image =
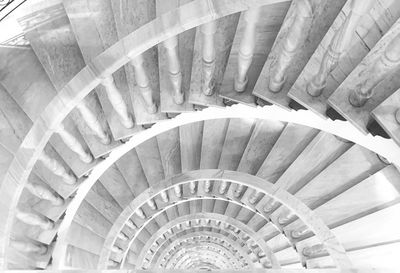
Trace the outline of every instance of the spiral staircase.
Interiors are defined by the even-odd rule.
[[[396,0],[45,0],[21,1],[0,23],[0,32],[5,32],[12,21],[22,30],[0,44],[0,266],[4,270],[47,270],[52,273],[70,270],[97,272],[105,270],[155,270],[170,272],[233,270],[244,272],[398,272],[400,246],[400,2]]]

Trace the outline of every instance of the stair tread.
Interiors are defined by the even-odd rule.
[[[141,165],[146,177],[148,183],[150,187],[157,184],[165,178],[164,174],[164,170],[162,165],[161,158],[158,145],[157,139],[158,138],[154,137],[144,142],[140,145],[136,147],[136,149]]]
[[[74,216],[74,221],[83,226],[88,228],[101,237],[105,239],[107,235],[113,224],[107,220],[103,215],[90,204],[84,200],[77,211],[75,218]]]
[[[317,0],[310,1],[310,3],[313,8],[313,14],[311,22],[309,19],[303,29],[307,34],[306,39],[302,39],[301,43],[297,48],[301,48],[292,59],[289,67],[285,74],[285,82],[282,88],[279,92],[275,93],[269,90],[270,73],[269,72],[272,64],[279,54],[281,54],[280,49],[290,27],[295,13],[297,12],[296,7],[297,2],[293,1],[289,9],[276,39],[274,45],[262,70],[261,74],[253,90],[253,94],[262,99],[280,106],[288,110],[290,99],[287,95],[290,89],[301,72],[309,59],[317,47],[339,12],[346,1],[341,0],[333,2],[326,0],[321,1]]]
[[[65,0],[63,3],[76,39],[81,51],[86,64],[87,64],[98,55],[118,41],[117,32],[115,25],[110,1],[97,1],[96,4],[90,4],[86,1],[75,1]],[[127,128],[123,126],[117,113],[116,113],[107,97],[104,86],[99,85],[96,89],[98,96],[112,133],[115,140],[119,140],[131,136],[141,130],[141,126],[135,126],[132,128]],[[120,69],[112,75],[116,86],[127,106],[129,113],[133,114],[131,99],[124,69]]]
[[[68,19],[64,9],[61,4],[50,7],[50,8],[40,11],[58,15],[45,23],[38,21],[34,21],[35,13],[22,18],[20,22],[23,27],[25,32],[25,36],[29,41],[35,53],[57,91],[61,90],[85,65],[83,58],[74,36]],[[69,115],[74,121],[90,149],[94,157],[97,158],[108,153],[119,144],[114,142],[108,145],[103,145],[82,120],[80,115],[75,108]],[[91,92],[84,100],[90,110],[96,115],[103,128],[109,129],[96,93]],[[57,29],[63,29],[63,35],[58,35]],[[30,24],[30,29],[27,28],[27,24]]]
[[[204,125],[202,143],[201,147],[200,164],[200,169],[217,169],[220,158],[223,148],[225,138],[229,123],[229,119],[213,119],[204,121]]]
[[[125,65],[125,69],[129,88],[132,92],[131,95],[136,122],[138,125],[146,124],[150,124],[161,120],[166,119],[166,115],[160,112],[160,91],[158,60],[158,56],[157,49],[154,47],[142,54],[144,59],[144,67],[152,89],[153,90],[152,95],[154,102],[158,105],[157,113],[153,114],[149,114],[146,110],[142,96],[136,82],[132,65]],[[127,2],[117,1],[111,1],[115,20],[118,37],[120,39],[124,37],[155,18],[156,16],[155,1],[142,2],[141,0],[136,0]]]
[[[328,103],[337,111],[361,131],[366,134],[368,133],[367,126],[370,121],[370,113],[381,103],[400,87],[400,80],[396,73],[386,76],[386,78],[373,88],[374,92],[372,97],[368,100],[364,106],[360,107],[355,107],[351,105],[348,99],[350,94],[359,88],[359,86],[363,84],[366,79],[371,77],[370,73],[367,73],[369,68],[374,67],[375,63],[383,53],[388,44],[396,35],[400,33],[400,19],[398,19],[389,30],[362,61],[328,99]]]
[[[158,47],[159,65],[160,85],[160,89],[161,111],[167,113],[176,113],[194,111],[194,108],[192,104],[188,102],[190,87],[194,42],[196,30],[192,29],[181,33],[178,37],[178,52],[182,77],[182,84],[181,91],[183,92],[185,100],[181,105],[175,103],[173,99],[173,88],[170,81],[168,70],[168,61],[165,48],[160,44]],[[156,11],[157,17],[176,8],[192,1],[193,0],[186,0],[182,1],[174,0],[156,0]]]
[[[202,144],[203,128],[203,122],[197,122],[189,124],[179,127],[180,142],[181,160],[181,166],[182,172],[186,172],[191,170],[195,170],[199,169],[200,163],[201,148]]]
[[[372,111],[372,115],[377,122],[381,125],[394,141],[400,146],[400,123],[396,119],[395,115],[400,107],[400,89],[399,89],[380,104]]]
[[[98,263],[99,259],[99,256],[84,250],[80,248],[69,245],[67,248],[67,252],[65,256],[65,265],[68,266],[81,269],[82,268],[97,268]],[[69,257],[68,259],[66,258]]]
[[[175,128],[159,135],[157,135],[157,141],[160,155],[163,166],[164,172],[165,177],[169,177],[177,174],[181,172],[181,161],[180,146],[179,129]]]
[[[223,77],[236,30],[236,28],[240,14],[233,14],[217,20],[217,31],[215,34],[215,61],[214,82],[215,86],[213,95],[209,96],[205,95],[202,91],[202,35],[200,31],[200,27],[197,27],[196,32],[191,80],[190,88],[189,101],[191,103],[204,106],[209,106],[224,107],[223,100],[222,98],[218,96]]]
[[[238,57],[239,47],[243,37],[246,25],[246,21],[244,17],[244,13],[241,14],[237,28],[228,62],[219,94],[221,97],[251,106],[256,106],[255,102],[256,98],[252,94],[253,89],[274,42],[276,36],[283,21],[290,4],[289,1],[259,7],[260,13],[257,23],[256,34],[256,41],[251,65],[247,74],[248,78],[248,83],[245,92],[238,92],[234,90],[234,81],[238,68]]]

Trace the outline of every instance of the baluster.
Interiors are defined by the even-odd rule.
[[[118,267],[119,265],[119,263],[113,260],[108,260],[107,265],[109,267]]]
[[[281,225],[285,225],[291,220],[294,215],[294,214],[290,212],[285,215],[280,215],[278,218],[278,223]]]
[[[368,99],[372,97],[374,87],[380,82],[391,72],[399,66],[400,62],[400,33],[390,41],[390,43],[386,47],[380,57],[376,61],[368,70],[363,73],[365,76],[365,80],[357,85],[354,91],[349,94],[349,100],[352,105],[356,107],[361,107],[366,103]]]
[[[175,194],[179,199],[182,195],[181,185],[180,187],[180,185],[176,185],[175,187],[174,185],[174,190]]]
[[[137,229],[137,227],[134,222],[130,219],[128,219],[128,221],[126,223],[127,226],[134,231],[138,230]]]
[[[395,112],[395,118],[398,124],[400,124],[400,108],[396,110],[398,111]]]
[[[59,196],[51,191],[46,187],[38,184],[28,183],[26,185],[26,189],[31,193],[41,199],[47,200],[51,202],[53,206],[61,206],[64,204],[64,200]]]
[[[117,88],[114,82],[114,79],[111,75],[103,80],[101,84],[105,87],[105,90],[108,98],[113,108],[120,118],[122,123],[125,128],[131,128],[135,125],[134,124],[132,117],[128,110],[128,108],[121,94]]]
[[[327,50],[324,55],[320,65],[318,73],[312,78],[307,87],[307,92],[312,96],[316,97],[321,95],[326,85],[326,81],[331,72],[336,68],[341,55],[345,53],[348,48],[349,44],[355,33],[356,28],[361,17],[370,9],[373,2],[372,0],[352,0],[350,6],[351,10],[345,20],[340,27],[335,33]]]
[[[181,89],[182,83],[182,76],[179,57],[178,52],[178,38],[179,37],[175,36],[169,39],[168,39],[163,42],[163,46],[165,47],[168,59],[168,68],[169,78],[173,88],[173,99],[176,104],[182,104],[184,101],[184,94]]]
[[[54,222],[42,216],[36,214],[20,211],[22,210],[17,210],[15,215],[17,219],[26,224],[34,226],[38,226],[43,229],[45,230],[49,230],[54,228]]]
[[[296,11],[294,12],[295,16],[288,30],[287,36],[285,37],[281,46],[281,51],[277,58],[271,66],[271,75],[269,85],[269,90],[272,92],[280,92],[286,80],[286,71],[290,65],[291,62],[302,41],[307,37],[306,33],[304,31],[305,25],[307,21],[312,15],[312,7],[309,0],[300,0],[296,2]]]
[[[256,203],[259,198],[260,193],[255,190],[254,189],[249,197],[249,203],[253,205]]]
[[[103,144],[107,145],[111,143],[111,138],[109,134],[103,128],[99,120],[98,121],[98,116],[94,115],[94,113],[89,109],[84,101],[80,102],[76,107],[79,112],[89,128],[94,132]]]
[[[210,180],[206,180],[204,183],[204,190],[206,193],[210,192],[211,185],[211,181]]]
[[[74,184],[77,182],[77,178],[67,170],[66,171],[65,167],[56,160],[50,157],[44,152],[42,152],[42,153],[39,158],[39,159],[43,164],[43,165],[51,171],[58,176],[62,177],[63,181],[67,183],[68,184]]]
[[[263,209],[265,213],[269,213],[272,212],[275,208],[277,204],[277,202],[273,200],[271,200],[266,204],[265,205]]]
[[[163,201],[163,202],[167,203],[169,200],[167,191],[162,191],[160,194],[160,196]]]
[[[305,226],[302,227],[296,230],[292,230],[290,233],[292,238],[293,237],[294,239],[298,239],[304,235],[309,231],[307,227]]]
[[[120,240],[125,241],[129,240],[129,238],[125,233],[121,232],[119,234],[118,232],[117,238],[122,239]]]
[[[215,34],[217,30],[217,21],[212,21],[202,25],[200,29],[202,36],[202,90],[205,95],[210,96],[214,93],[214,78],[216,53],[215,48]]]
[[[242,39],[240,43],[238,55],[238,70],[234,80],[234,89],[238,92],[242,92],[246,90],[248,79],[247,73],[252,62],[256,40],[256,29],[258,18],[259,20],[260,8],[258,7],[256,8],[252,8],[248,10],[244,13],[244,20],[246,21],[246,25]]]
[[[220,195],[225,194],[226,191],[228,186],[228,182],[226,181],[222,181],[219,188],[219,193],[222,194]]]
[[[64,125],[61,123],[58,128],[57,132],[63,141],[68,147],[70,149],[77,154],[82,161],[86,163],[89,163],[93,161],[93,156],[89,153],[91,152],[87,152],[77,139],[65,129]]]
[[[315,256],[320,253],[324,250],[324,248],[323,244],[317,244],[310,247],[307,247],[303,249],[302,254],[307,257],[310,257]]]
[[[136,215],[140,218],[143,219],[147,218],[146,217],[142,209],[140,208],[139,207],[136,211]]]
[[[42,255],[46,254],[48,249],[47,246],[46,246],[42,244],[33,244],[35,243],[21,241],[11,240],[10,243],[10,247],[11,247],[21,252],[28,253],[36,253],[40,255]]]
[[[242,184],[237,184],[234,194],[235,197],[238,198],[240,197],[244,188],[244,185]]]
[[[157,208],[155,203],[154,200],[151,199],[147,201],[148,206],[153,210],[156,210]]]
[[[112,246],[111,251],[119,254],[124,252],[123,251],[123,250],[117,246]]]
[[[191,181],[189,184],[191,194],[195,194],[196,190],[196,182],[195,181]]]
[[[130,60],[130,62],[134,69],[136,82],[140,90],[146,109],[148,113],[153,114],[157,112],[157,107],[154,101],[153,100],[152,94],[152,90],[150,86],[149,80],[145,70],[143,66],[144,62],[143,56],[141,55],[140,55]]]

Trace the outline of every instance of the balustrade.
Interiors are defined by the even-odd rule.
[[[114,82],[114,79],[111,75],[103,80],[101,84],[105,87],[105,90],[108,98],[114,110],[118,115],[119,116],[124,127],[128,128],[132,128],[134,125],[133,119],[131,114],[129,113],[128,108],[120,92],[117,88]]]
[[[377,59],[374,64],[369,67],[363,74],[365,78],[362,82],[357,85],[354,91],[351,92],[349,96],[349,100],[352,105],[356,107],[362,107],[373,95],[373,91],[374,87],[380,83],[389,73],[393,72],[397,69],[400,64],[400,34],[397,34],[388,44],[381,55]]]
[[[136,82],[140,90],[141,96],[145,105],[146,109],[148,113],[153,114],[157,112],[157,106],[154,101],[152,95],[153,92],[150,86],[149,79],[146,73],[144,66],[144,60],[142,55],[140,55],[130,60],[130,63],[133,67],[134,69]]]
[[[163,45],[166,50],[166,54],[168,59],[168,71],[169,77],[173,90],[173,99],[176,104],[182,104],[184,101],[184,94],[182,91],[182,76],[180,62],[178,52],[178,38],[179,37],[175,36],[171,38],[164,41]]]
[[[354,37],[356,28],[361,18],[372,6],[373,0],[352,0],[350,4],[350,11],[340,27],[335,33],[330,43],[330,44],[323,57],[317,74],[313,76],[307,87],[308,94],[316,97],[321,95],[326,85],[327,78],[336,67],[340,58],[340,56],[344,54],[348,48],[351,40]]]
[[[43,164],[43,165],[55,174],[61,177],[65,183],[70,184],[74,184],[77,182],[77,178],[72,174],[61,164],[56,160],[47,155],[44,151],[40,155],[39,159]]]
[[[38,226],[43,229],[45,230],[49,230],[54,228],[54,222],[42,216],[35,214],[18,210],[17,210],[15,215],[17,219],[26,224],[34,226]]]
[[[21,252],[28,253],[33,253],[37,254],[42,255],[46,254],[48,249],[47,246],[46,246],[42,244],[36,244],[31,242],[23,241],[11,240],[10,243],[10,247],[11,247]]]
[[[214,82],[215,62],[216,58],[215,41],[215,34],[217,30],[217,21],[212,21],[202,25],[200,29],[202,36],[202,90],[205,95],[210,96],[214,93]]]
[[[76,108],[80,113],[87,126],[93,131],[103,144],[107,145],[111,143],[111,137],[103,128],[103,127],[98,119],[98,118],[87,106],[84,100],[81,103],[77,104]]]
[[[41,199],[47,200],[51,202],[53,206],[60,206],[64,204],[64,200],[61,197],[54,193],[46,187],[38,184],[28,183],[26,185],[26,189],[31,193]]]
[[[89,163],[93,161],[93,157],[90,153],[86,151],[79,141],[71,134],[66,130],[63,124],[64,123],[60,123],[57,132],[63,141],[68,147],[70,149],[77,154],[82,161],[86,163]]]
[[[248,78],[247,74],[253,59],[255,45],[256,43],[256,28],[259,17],[260,11],[260,7],[248,9],[244,14],[244,18],[246,25],[241,42],[240,43],[238,55],[238,70],[234,80],[234,87],[235,91],[240,92],[245,91],[248,83]]]
[[[296,9],[294,12],[294,17],[286,35],[281,45],[281,50],[278,56],[274,61],[271,66],[270,77],[269,85],[268,86],[270,91],[275,93],[280,92],[283,86],[286,81],[286,72],[290,65],[295,55],[303,41],[306,39],[306,35],[305,28],[307,21],[313,16],[313,11],[311,3],[307,0],[300,0],[296,2]]]

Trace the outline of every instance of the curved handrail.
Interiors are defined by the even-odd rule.
[[[15,210],[24,187],[32,169],[50,138],[64,119],[79,103],[83,99],[108,76],[112,74],[135,57],[160,43],[189,29],[231,14],[245,10],[253,6],[259,6],[279,2],[283,0],[249,0],[245,1],[237,0],[196,0],[162,15],[123,38],[94,59],[85,67],[63,88],[59,92],[44,110],[35,122],[21,144],[3,179],[0,190],[0,216],[2,220],[0,224],[0,268],[6,268],[7,262],[7,253]]]

